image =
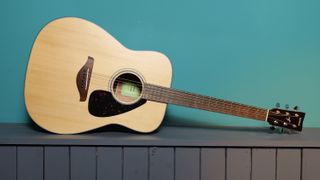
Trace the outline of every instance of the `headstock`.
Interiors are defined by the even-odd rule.
[[[305,115],[305,114],[306,113],[297,111],[298,110],[298,106],[294,107],[294,110],[288,110],[288,108],[287,104],[286,107],[287,109],[280,109],[277,104],[277,108],[270,109],[267,118],[267,120],[270,125],[275,126],[281,127],[289,129],[298,131],[302,131],[303,122]]]

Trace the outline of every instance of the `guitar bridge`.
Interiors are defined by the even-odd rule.
[[[86,100],[89,86],[92,72],[94,59],[92,57],[88,56],[88,58],[86,62],[82,68],[80,70],[77,75],[76,82],[80,97],[80,101],[84,101]]]

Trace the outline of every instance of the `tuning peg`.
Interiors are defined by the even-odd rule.
[[[278,102],[274,105],[278,108],[280,107],[280,103]]]
[[[289,104],[286,104],[285,107],[287,109],[289,109]]]
[[[300,110],[299,109],[299,106],[295,106],[292,108],[296,111]]]

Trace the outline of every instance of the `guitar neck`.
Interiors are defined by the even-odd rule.
[[[165,87],[158,86],[150,84],[144,84],[144,89],[142,97],[145,99],[152,101],[170,104],[172,104],[189,107],[214,112],[232,115],[242,117],[258,120],[265,121],[267,117],[268,113],[268,109],[265,109],[233,102],[211,97],[191,93],[173,89]]]

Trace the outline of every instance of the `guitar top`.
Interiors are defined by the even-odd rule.
[[[47,24],[39,33],[32,48],[28,65],[25,82],[25,101],[28,112],[35,123],[48,131],[61,134],[71,134],[84,132],[111,124],[118,124],[139,132],[151,132],[159,127],[164,116],[167,104],[173,104],[252,119],[266,121],[272,125],[294,130],[301,132],[305,113],[296,110],[272,109],[266,109],[182,91],[170,88],[172,76],[172,69],[170,61],[164,54],[153,51],[134,51],[126,48],[99,26],[80,18],[68,17],[55,20]]]

